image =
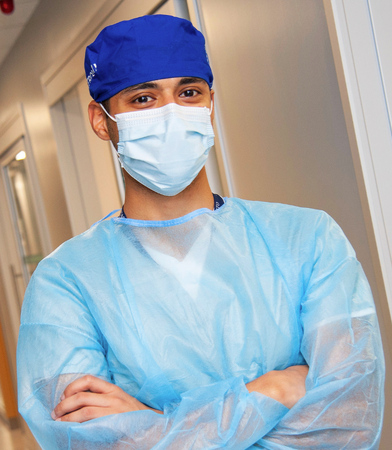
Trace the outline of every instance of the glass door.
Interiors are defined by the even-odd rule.
[[[11,147],[1,159],[1,165],[12,223],[20,258],[20,264],[10,263],[9,270],[20,307],[21,305],[25,288],[38,263],[43,257],[43,252],[42,243],[40,237],[37,218],[33,201],[32,188],[28,173],[25,145],[23,136]]]

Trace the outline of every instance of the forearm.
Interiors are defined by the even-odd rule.
[[[197,389],[186,394],[176,409],[166,412],[166,422],[157,418],[155,426],[149,429],[149,437],[144,436],[143,441],[149,448],[153,448],[158,442],[163,443],[168,440],[172,447],[172,441],[177,439],[172,434],[173,427],[180,430],[182,444],[187,439],[193,441],[200,434],[202,438],[201,448],[206,447],[205,436],[217,443],[217,436],[222,436],[222,430],[230,430],[233,436],[237,434],[237,430],[241,429],[241,439],[236,438],[238,444],[242,443],[247,446],[255,441],[268,427],[263,419],[263,411],[258,411],[257,397],[249,395],[239,382],[233,390],[233,384],[223,382],[227,391],[221,391],[222,400],[217,403],[222,406],[221,410],[211,411],[211,397],[208,403],[208,398],[212,394],[207,392],[208,388]],[[81,423],[86,422],[109,415],[131,412],[150,411],[159,415],[164,413],[147,406],[125,392],[120,387],[101,379],[90,375],[79,378],[67,386],[61,396],[60,402],[51,413],[53,420],[71,423]],[[290,408],[305,394],[305,379],[308,372],[308,366],[294,366],[283,370],[266,373],[246,385],[248,393],[256,392],[275,400]],[[221,382],[211,386],[212,392],[221,390]],[[121,441],[129,439],[126,434],[121,440],[116,442],[116,448],[121,448]],[[223,443],[227,449],[230,444],[226,439]],[[266,410],[268,414],[273,416],[273,411]],[[188,430],[188,436],[184,436],[184,430]],[[245,392],[238,392],[239,388]]]
[[[307,394],[290,411],[274,429],[259,442],[265,449],[310,449],[314,450],[326,448],[337,450],[344,448],[349,450],[366,449],[377,449],[381,432],[383,409],[384,365],[379,337],[372,329],[376,317],[366,316],[352,319],[352,335],[347,332],[338,339],[330,332],[332,325],[327,325],[307,336],[304,341],[304,345],[310,345],[314,348],[323,348],[323,354],[316,352],[311,356],[309,376],[307,382]],[[338,330],[338,325],[334,323],[334,329]],[[345,326],[342,320],[341,327]]]
[[[55,422],[47,412],[44,421],[36,417],[37,405],[22,413],[35,433],[56,436],[57,445],[44,446],[46,435],[40,444],[45,449],[68,449],[66,448],[89,450],[104,445],[105,449],[126,449],[131,448],[146,449],[181,449],[188,448],[204,450],[220,447],[234,450],[247,448],[271,430],[281,419],[287,411],[284,406],[270,398],[257,394],[249,394],[241,379],[230,379],[183,393],[180,404],[166,407],[163,416],[150,411],[140,411],[109,416],[79,424],[75,423]]]

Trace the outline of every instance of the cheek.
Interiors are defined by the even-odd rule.
[[[117,126],[115,123],[108,123],[108,131],[110,139],[117,150],[117,145],[119,140],[119,136]],[[111,120],[110,122],[112,122]]]

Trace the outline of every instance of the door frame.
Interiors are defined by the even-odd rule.
[[[10,272],[11,265],[17,273],[22,273],[22,263],[18,246],[17,235],[10,208],[9,198],[2,170],[0,170],[0,209],[2,213],[0,217],[0,268],[4,289],[5,300],[0,302],[0,318],[4,334],[6,349],[10,360],[12,377],[16,387],[16,347],[20,321],[20,302],[13,278]],[[8,151],[23,137],[26,155],[26,169],[29,182],[33,192],[33,205],[38,222],[38,228],[44,256],[50,253],[52,249],[45,212],[41,195],[34,158],[26,125],[22,104],[17,104],[7,120],[0,125],[0,162],[8,159]]]
[[[392,164],[392,145],[391,124],[387,105],[385,81],[382,76],[379,51],[375,37],[375,26],[371,12],[370,0],[323,0],[325,9],[342,101],[358,185],[375,268],[380,268],[383,280],[378,281],[380,292],[385,289],[387,304],[382,304],[383,314],[388,320],[390,329],[392,310],[392,206],[390,202],[390,193],[392,189],[392,179],[390,175]],[[388,332],[392,339],[392,329]],[[392,86],[387,87],[392,91]]]

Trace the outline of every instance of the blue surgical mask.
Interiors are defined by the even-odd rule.
[[[105,111],[117,124],[119,133],[118,154],[121,165],[129,175],[148,188],[160,194],[167,196],[174,196],[184,190],[196,177],[205,164],[210,149],[214,143],[214,134],[211,122],[211,110],[205,107],[188,107],[171,103],[159,108],[117,114],[114,119]]]

